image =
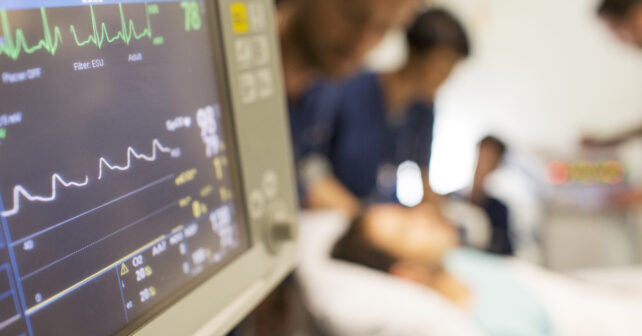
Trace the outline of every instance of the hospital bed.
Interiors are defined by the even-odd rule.
[[[335,241],[347,227],[346,221],[340,216],[331,212],[304,213],[301,218],[300,241],[300,265],[296,273],[308,308],[314,317],[329,335],[393,335],[397,336],[448,335],[474,336],[485,335],[464,310],[457,307],[432,290],[390,277],[382,273],[356,265],[330,259],[329,254]],[[634,290],[616,289],[604,283],[609,273],[590,272],[572,276],[555,274],[516,260],[509,260],[514,276],[524,286],[528,288],[542,301],[552,322],[555,336],[600,336],[604,335],[633,336],[642,335],[642,297]],[[629,269],[627,275],[642,284],[642,269]]]

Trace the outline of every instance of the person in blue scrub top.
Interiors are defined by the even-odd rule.
[[[406,26],[416,13],[419,0],[277,0],[278,35],[280,40],[284,79],[291,125],[295,159],[299,160],[328,140],[328,123],[333,120],[334,103],[333,81],[345,79],[355,74],[359,69],[367,53],[374,48],[389,30]]]
[[[429,186],[428,175],[434,120],[433,103],[436,92],[459,61],[468,56],[470,51],[469,42],[463,27],[450,13],[441,9],[429,9],[419,15],[406,33],[409,50],[408,60],[402,68],[395,72],[381,74],[366,72],[346,82],[340,89],[332,130],[325,145],[302,165],[300,173],[305,185],[305,202],[308,207],[338,209],[351,218],[357,217],[364,204],[395,201],[395,181],[396,169],[400,163],[410,160],[415,162],[421,167],[425,201],[435,200],[437,196]]]

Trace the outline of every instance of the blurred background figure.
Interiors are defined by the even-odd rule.
[[[610,27],[617,35],[620,39],[637,47],[642,48],[642,1],[638,0],[603,0],[599,8],[599,15],[608,23]]]
[[[430,175],[431,187],[439,194],[450,194],[474,184],[478,142],[485,134],[495,134],[511,146],[502,165],[486,178],[485,192],[508,207],[509,235],[514,254],[557,270],[569,271],[590,268],[631,266],[642,258],[642,217],[629,190],[637,190],[642,183],[642,142],[637,138],[614,148],[579,146],[584,133],[596,139],[608,139],[622,130],[633,129],[642,123],[640,91],[642,84],[642,59],[638,50],[618,41],[597,14],[603,0],[587,0],[568,2],[548,0],[533,2],[522,0],[506,3],[483,0],[451,0],[437,2],[454,12],[468,28],[474,53],[456,69],[437,94]],[[403,46],[401,36],[392,36],[372,56],[368,63],[380,70],[403,65],[403,56],[391,52],[393,46]],[[549,167],[562,166],[563,181],[549,178]]]
[[[514,252],[511,240],[511,227],[509,223],[509,209],[502,201],[489,195],[486,190],[489,178],[500,166],[503,160],[506,149],[506,145],[499,139],[493,136],[486,136],[479,142],[477,156],[477,160],[472,187],[470,189],[461,191],[455,194],[455,197],[461,197],[466,200],[483,209],[490,223],[490,239],[486,251],[497,254],[506,255],[513,255]]]
[[[287,91],[289,96],[296,99],[314,82],[325,77],[345,77],[354,73],[361,65],[365,56],[375,47],[390,29],[404,26],[413,16],[419,2],[415,0],[390,1],[386,0],[357,0],[348,2],[337,0],[278,0],[277,4]]]
[[[439,197],[431,190],[428,177],[434,120],[433,105],[437,90],[447,79],[456,65],[471,53],[466,31],[453,15],[442,9],[429,9],[419,15],[406,33],[409,50],[408,59],[400,69],[387,73],[365,72],[341,85],[338,99],[336,116],[327,144],[318,152],[319,156],[306,167],[307,205],[312,208],[339,209],[351,218],[356,217],[363,207],[371,203],[396,201],[396,169],[402,162],[412,161],[420,166],[425,202],[438,202]]]
[[[642,49],[642,0],[603,0],[599,7],[598,12],[600,17],[604,19],[612,30],[622,41],[636,46]],[[635,128],[608,138],[584,138],[583,144],[589,146],[617,146],[634,139],[642,137],[642,125]],[[625,209],[630,208],[642,207],[642,186],[641,188],[629,190],[619,193],[611,199],[615,205]]]
[[[334,93],[329,81],[343,79],[355,73],[360,67],[367,53],[378,44],[385,34],[391,29],[405,26],[415,14],[419,0],[356,0],[352,1],[332,0],[278,0],[277,4],[278,28],[281,42],[285,85],[289,105],[294,151],[297,161],[304,157],[327,138],[327,124],[332,116],[323,114],[333,110]]]

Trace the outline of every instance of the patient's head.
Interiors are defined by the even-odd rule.
[[[458,244],[457,234],[452,226],[440,218],[436,208],[431,205],[421,205],[414,208],[407,208],[397,205],[380,205],[370,208],[364,216],[354,222],[348,230],[336,244],[332,253],[333,258],[355,263],[417,282],[428,284],[436,271],[438,273],[441,269],[441,262],[444,255]]]

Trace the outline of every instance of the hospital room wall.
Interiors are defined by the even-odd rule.
[[[432,186],[439,192],[449,192],[467,185],[472,177],[476,141],[488,132],[501,136],[514,147],[526,152],[565,156],[576,151],[582,134],[608,135],[636,124],[642,124],[642,56],[639,51],[621,44],[612,37],[602,22],[595,17],[596,0],[442,0],[437,2],[454,11],[467,26],[473,41],[473,56],[459,67],[437,97],[437,119],[431,173]],[[396,67],[404,58],[402,33],[390,35],[370,57],[369,66],[384,70]]]

